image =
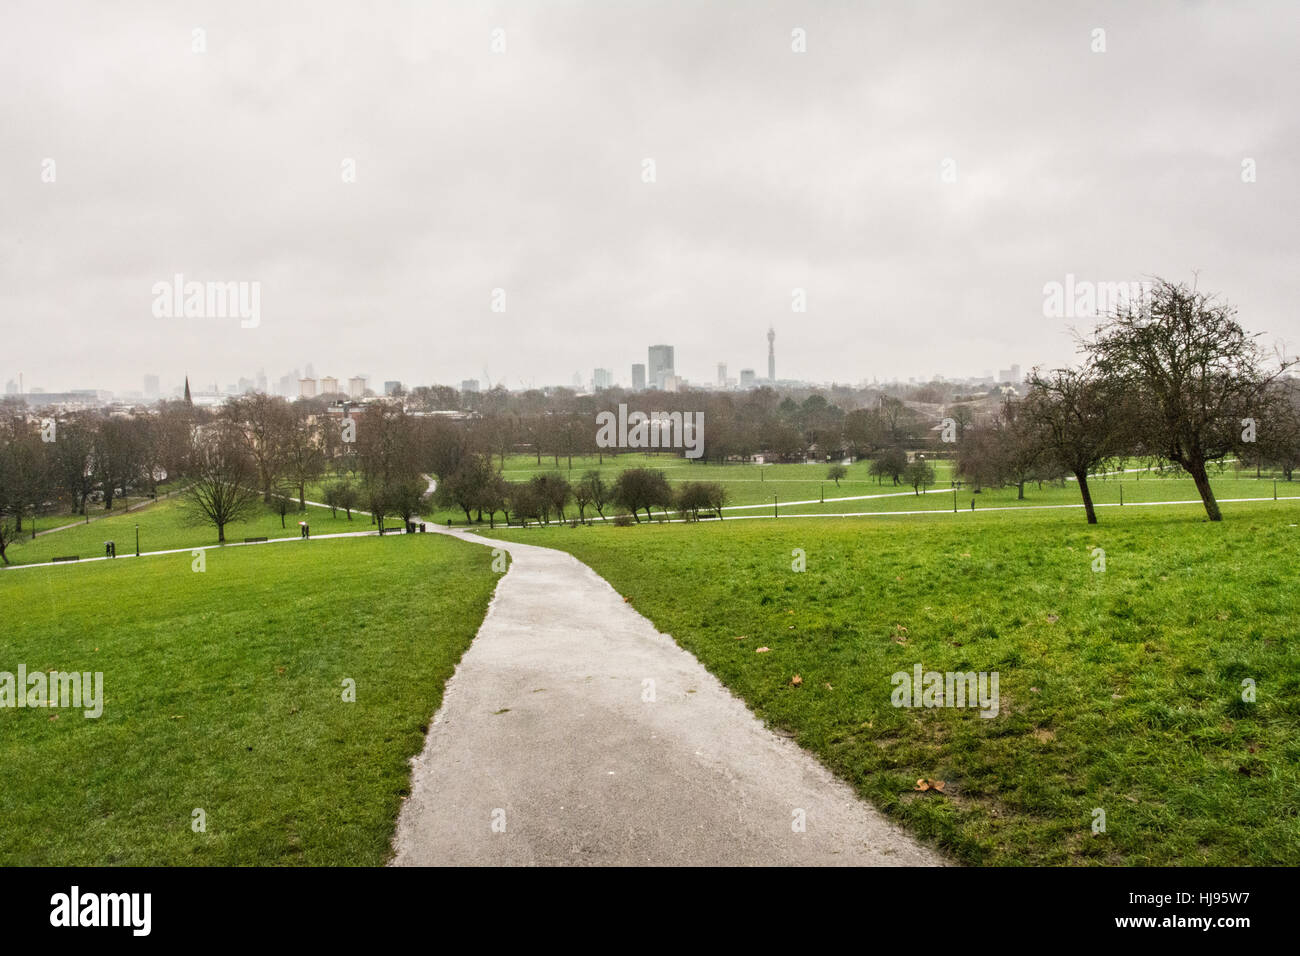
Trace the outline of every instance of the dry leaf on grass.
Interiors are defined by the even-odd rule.
[[[764,646],[756,649],[756,653],[765,653],[770,651],[770,647]]]
[[[941,780],[929,780],[925,778],[918,779],[914,790],[922,792],[933,790],[939,792],[943,792],[945,786],[945,782]]]
[[[790,683],[794,686],[799,686],[803,683],[802,678],[799,674],[795,674],[792,678]]]

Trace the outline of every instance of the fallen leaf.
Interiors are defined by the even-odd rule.
[[[828,682],[824,685],[827,690],[833,690],[833,689],[832,685]]]
[[[756,649],[756,653],[765,653],[770,651],[769,647],[764,646]]]
[[[741,641],[739,640],[744,640],[748,638],[748,635],[742,635],[744,636],[740,636],[733,638],[736,640]]]
[[[916,791],[925,791],[930,789],[928,782],[923,777],[917,780],[915,788]]]
[[[803,682],[801,677],[799,674],[795,674],[790,681],[793,686],[800,686]]]

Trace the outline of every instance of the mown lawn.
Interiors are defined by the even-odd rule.
[[[76,555],[82,558],[103,557],[107,540],[115,541],[118,556],[135,555],[136,525],[139,525],[141,552],[217,544],[217,533],[213,525],[194,522],[182,500],[169,499],[139,510],[114,516],[17,541],[8,549],[6,555],[13,564],[43,563],[57,557]],[[241,542],[247,537],[299,537],[298,520],[305,520],[302,513],[291,511],[282,517],[259,504],[254,516],[226,527],[227,543]],[[371,530],[370,518],[355,514],[350,523],[342,511],[334,518],[329,510],[309,506],[305,517],[313,535]]]
[[[785,729],[879,807],[962,862],[982,864],[1300,865],[1300,503],[1233,504],[1217,526],[1190,507],[1109,509],[1095,528],[1073,512],[986,513],[864,519],[815,519],[496,531],[495,536],[563,548],[591,566],[662,630],[670,633],[771,725]],[[892,676],[919,663],[927,670],[999,673],[1000,713],[988,720],[969,708],[908,709],[891,706]],[[918,778],[944,780],[944,793],[915,791]],[[806,571],[792,571],[794,548],[806,552]],[[1256,682],[1256,702],[1242,700],[1246,679]],[[1093,834],[1096,808],[1105,811],[1105,832]],[[1105,550],[1105,572],[1093,571],[1098,546]]]
[[[477,630],[496,582],[486,549],[439,535],[306,542],[208,551],[205,571],[195,573],[189,553],[79,566],[1,571],[0,671],[72,670],[104,673],[103,716],[87,720],[80,710],[0,709],[0,865],[377,865],[387,860],[394,823],[409,782],[409,758],[419,750],[448,678]],[[355,680],[355,703],[343,701],[344,679]],[[196,808],[206,814],[206,833],[191,828]]]

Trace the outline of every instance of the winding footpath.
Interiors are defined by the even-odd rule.
[[[768,730],[693,657],[634,610],[597,574],[565,552],[438,529],[470,541],[510,551],[511,563],[476,637],[446,687],[443,704],[430,727],[423,752],[413,762],[413,790],[403,806],[394,840],[394,865],[819,865],[942,865],[942,857],[893,825],[796,744]]]

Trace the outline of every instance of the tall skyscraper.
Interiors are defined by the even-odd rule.
[[[724,361],[717,363],[717,386],[725,386],[727,377],[727,365]]]
[[[609,369],[599,368],[595,368],[593,375],[593,390],[607,389],[612,387],[612,374]]]
[[[639,363],[632,364],[632,389],[635,391],[641,391],[645,389],[646,383],[646,366]]]
[[[775,338],[774,328],[770,327],[767,336],[769,345],[768,362],[768,379],[772,382],[776,382],[775,367],[774,342]]]
[[[143,387],[144,396],[151,398],[158,397],[160,390],[160,381],[159,376],[150,374],[144,376]]]
[[[674,367],[674,347],[669,345],[651,345],[648,352],[648,370],[649,384],[654,388],[660,389],[664,388],[666,378],[675,374]]]

